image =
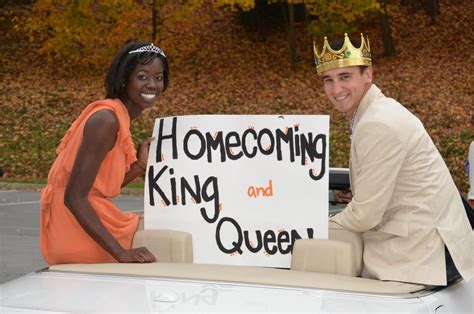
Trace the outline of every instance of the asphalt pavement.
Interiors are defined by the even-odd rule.
[[[39,222],[40,196],[39,191],[42,186],[0,182],[0,284],[18,277],[27,273],[32,272],[47,267],[47,265],[42,258],[39,249]],[[144,208],[143,189],[134,189],[124,188],[121,195],[113,199],[114,203],[122,210],[132,212],[142,213]],[[343,205],[330,205],[330,212],[333,210],[339,211]]]
[[[38,191],[27,191],[16,189],[8,189],[4,190],[0,190],[0,284],[8,281],[27,273],[41,269],[48,266],[41,257],[39,247],[39,214],[40,204],[39,200],[40,196]],[[114,199],[114,203],[124,211],[143,212],[143,196],[139,195],[120,195]]]

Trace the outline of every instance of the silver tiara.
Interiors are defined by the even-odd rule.
[[[129,52],[129,54],[145,52],[150,52],[157,53],[161,55],[166,58],[166,56],[162,50],[158,47],[151,43],[150,45],[144,46],[141,47],[135,50]]]

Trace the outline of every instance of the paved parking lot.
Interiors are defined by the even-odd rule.
[[[9,190],[0,190],[0,284],[18,277],[22,275],[42,268],[47,267],[41,256],[39,249],[39,192],[17,190],[13,188]],[[114,199],[114,203],[124,211],[143,212],[143,200],[142,191],[135,189],[124,189],[123,191],[128,195],[121,195]],[[330,212],[342,209],[343,205],[330,205]],[[0,189],[6,187],[0,185]]]
[[[41,256],[39,249],[39,192],[32,192],[16,190],[0,190],[0,284],[30,272],[43,268],[47,266]],[[135,196],[121,195],[114,200],[118,207],[127,211],[143,211],[143,196]]]

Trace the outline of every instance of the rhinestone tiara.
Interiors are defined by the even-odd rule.
[[[166,56],[162,50],[158,47],[152,43],[149,45],[143,46],[135,50],[129,52],[129,54],[145,52],[150,52],[157,53],[161,55],[166,58]]]

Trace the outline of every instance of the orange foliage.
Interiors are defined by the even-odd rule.
[[[39,52],[46,55],[50,63],[57,61],[82,66],[98,66],[108,62],[120,47],[127,41],[149,38],[151,37],[151,9],[132,0],[85,0],[77,1],[59,0],[55,1],[47,0],[37,0],[33,6],[33,12],[23,26],[28,33],[30,42],[40,43],[41,47]]]
[[[331,114],[330,163],[331,167],[343,167],[348,165],[349,139],[347,118],[333,110],[322,89],[312,61],[311,46],[302,23],[297,25],[297,54],[300,60],[293,69],[289,63],[285,29],[269,26],[264,40],[255,37],[255,30],[242,25],[232,12],[217,9],[207,4],[197,7],[190,18],[199,23],[194,26],[187,22],[171,21],[181,5],[175,2],[164,5],[160,10],[161,27],[158,44],[168,53],[173,50],[170,59],[170,87],[154,107],[132,123],[132,133],[137,142],[150,134],[156,117],[190,114]],[[464,168],[469,143],[474,139],[474,130],[470,124],[474,91],[474,63],[470,62],[474,29],[471,13],[474,9],[474,2],[452,3],[448,0],[441,0],[442,12],[435,25],[431,25],[430,18],[423,12],[412,14],[409,7],[389,7],[393,38],[398,51],[396,57],[384,58],[382,40],[377,21],[363,26],[364,33],[369,35],[374,58],[375,82],[387,96],[395,98],[420,118],[446,161],[456,183],[462,191],[467,191],[467,178]],[[86,75],[76,72],[64,71],[63,67],[44,67],[44,57],[36,55],[35,48],[25,42],[26,33],[14,30],[9,22],[14,14],[21,21],[32,14],[29,6],[10,6],[8,10],[0,11],[0,31],[6,36],[0,36],[0,54],[3,62],[0,71],[1,118],[0,125],[0,164],[10,178],[45,178],[54,156],[54,151],[60,139],[75,116],[90,102],[103,96],[103,72]]]

